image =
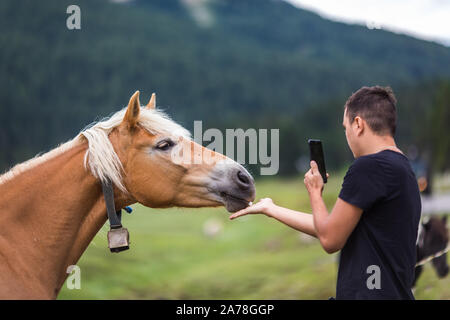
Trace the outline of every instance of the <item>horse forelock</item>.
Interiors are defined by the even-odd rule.
[[[437,232],[439,232],[440,237],[446,241],[447,243],[449,239],[448,229],[445,221],[438,219],[436,223],[437,225]]]
[[[444,244],[445,244],[449,241],[448,229],[445,222],[443,221],[439,218],[435,217],[431,217],[428,222],[429,226],[425,232],[424,237],[425,237],[430,240],[435,239],[434,241],[438,240]]]

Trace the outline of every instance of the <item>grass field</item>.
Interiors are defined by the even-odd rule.
[[[135,205],[133,214],[124,216],[124,224],[130,231],[131,249],[119,254],[113,254],[108,251],[106,238],[107,226],[105,225],[78,263],[81,269],[81,290],[68,290],[65,284],[58,299],[325,299],[335,295],[336,275],[337,271],[336,254],[329,255],[322,250],[318,241],[289,228],[274,220],[261,215],[248,216],[232,221],[228,220],[228,214],[225,209],[171,209],[157,210]],[[278,204],[306,212],[311,211],[302,178],[288,180],[272,179],[257,181],[257,198],[269,196]],[[450,277],[439,281],[430,265],[426,265],[415,294],[417,299],[450,299]],[[342,175],[330,179],[324,192],[324,197],[330,211],[337,196],[342,179]]]

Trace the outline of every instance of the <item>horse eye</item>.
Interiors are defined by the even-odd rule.
[[[164,141],[160,141],[156,146],[156,148],[163,151],[167,150],[174,145],[174,144],[175,143],[170,140],[162,140]]]

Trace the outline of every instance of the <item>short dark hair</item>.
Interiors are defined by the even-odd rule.
[[[389,135],[394,136],[396,131],[397,114],[396,109],[396,105],[397,101],[391,87],[372,86],[374,87],[363,87],[351,95],[346,102],[345,106],[350,123],[353,123],[356,116],[359,116],[366,121],[373,132],[378,135]]]

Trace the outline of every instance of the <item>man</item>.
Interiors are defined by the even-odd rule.
[[[376,86],[362,88],[348,98],[344,109],[343,124],[347,141],[355,159],[345,176],[339,196],[330,215],[322,198],[323,180],[314,161],[310,163],[311,168],[305,175],[304,183],[309,194],[312,211],[312,215],[280,207],[267,198],[230,216],[233,219],[247,214],[262,213],[298,230],[318,238],[325,251],[331,253],[341,250],[336,293],[336,299],[414,299],[411,289],[414,277],[414,268],[416,261],[416,241],[421,209],[420,195],[415,177],[407,158],[397,147],[394,139],[397,118],[396,111],[396,100],[391,89]]]

